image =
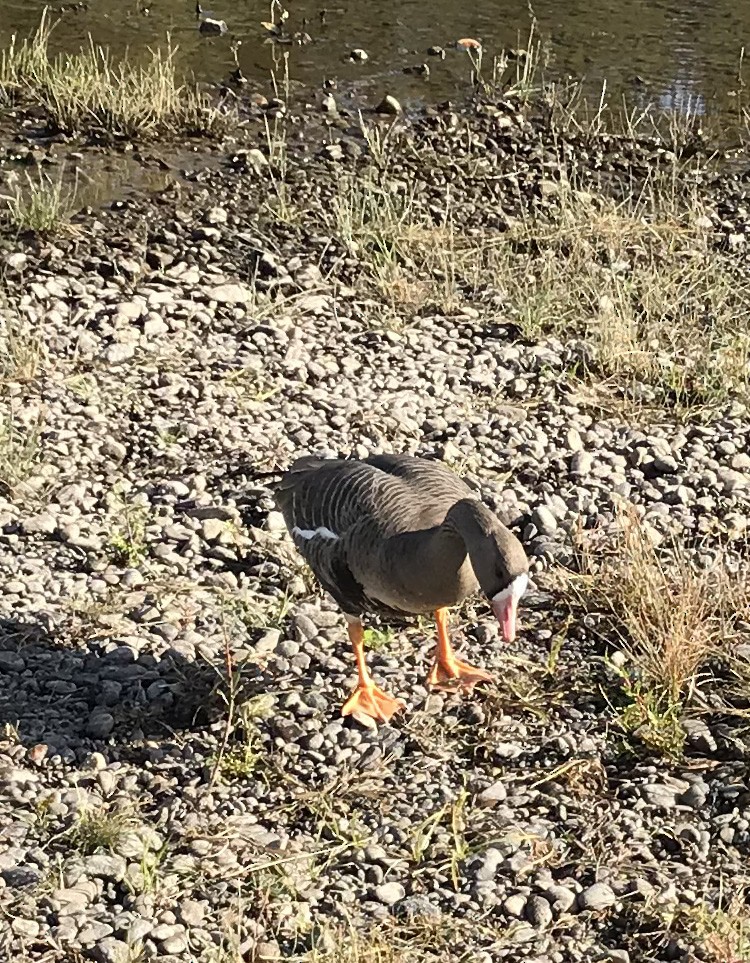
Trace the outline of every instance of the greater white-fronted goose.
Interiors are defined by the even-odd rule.
[[[470,686],[492,679],[490,674],[457,659],[450,644],[446,611],[480,588],[489,600],[507,641],[515,638],[517,605],[528,584],[528,560],[520,542],[462,480],[440,463],[408,456],[383,454],[359,461],[303,457],[294,462],[275,487],[276,499],[294,543],[319,580],[341,608],[347,620],[349,637],[356,657],[359,680],[356,689],[341,709],[368,726],[388,719],[405,705],[376,687],[365,662],[362,615],[370,611],[387,617],[434,613],[437,622],[438,640],[435,661],[427,680],[431,686]]]

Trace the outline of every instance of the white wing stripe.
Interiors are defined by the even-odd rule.
[[[329,540],[338,540],[339,536],[329,529],[323,526],[315,529],[303,529],[296,526],[292,530],[293,537],[299,537],[305,540],[309,540],[318,537]]]

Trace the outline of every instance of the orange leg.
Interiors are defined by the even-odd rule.
[[[362,724],[374,729],[378,721],[388,722],[395,712],[405,708],[405,703],[390,696],[375,685],[367,667],[364,652],[364,630],[360,621],[348,621],[348,632],[357,663],[358,683],[354,691],[342,708],[342,716],[350,715]]]
[[[448,689],[455,689],[456,687],[469,688],[480,682],[493,681],[493,676],[487,672],[457,659],[452,648],[448,632],[447,620],[448,612],[447,608],[439,608],[435,613],[438,631],[438,641],[435,661],[427,680],[429,686]]]

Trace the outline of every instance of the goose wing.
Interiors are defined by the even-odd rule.
[[[441,464],[401,455],[378,455],[363,461],[303,457],[293,463],[275,488],[276,499],[296,546],[321,583],[347,614],[360,614],[364,611],[395,612],[367,593],[367,559],[375,557],[385,539],[394,534],[430,528],[442,521],[447,511],[455,501],[473,494],[460,479]]]
[[[305,457],[295,461],[275,488],[276,499],[296,547],[323,586],[347,614],[357,615],[378,607],[369,597],[361,580],[354,576],[348,561],[350,554],[376,542],[380,536],[379,511],[388,499],[388,493],[382,483],[388,477],[358,461],[332,460]]]
[[[452,471],[440,462],[401,454],[380,454],[366,459],[364,463],[401,481],[406,490],[421,503],[428,502],[436,505],[449,507],[458,500],[468,497],[476,497],[477,492]]]

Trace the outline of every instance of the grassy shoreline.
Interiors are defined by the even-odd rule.
[[[510,64],[504,55],[491,69],[472,53],[476,100],[457,116],[458,128],[445,130],[446,143],[459,152],[456,159],[435,152],[435,142],[417,156],[420,140],[406,123],[358,115],[362,162],[344,162],[326,211],[312,205],[293,186],[305,158],[290,141],[289,87],[275,83],[283,109],[273,109],[242,135],[262,167],[259,187],[267,192],[264,215],[295,230],[326,231],[361,264],[356,282],[376,298],[386,325],[434,307],[452,312],[463,303],[477,304],[492,287],[494,303],[529,341],[550,338],[578,339],[587,346],[575,366],[584,382],[594,380],[642,405],[688,412],[750,397],[750,282],[744,267],[745,232],[724,233],[717,190],[705,186],[715,170],[714,148],[691,115],[673,119],[661,132],[653,115],[626,113],[619,119],[601,103],[594,113],[568,90],[546,79],[543,46],[531,33],[525,57]],[[49,56],[50,18],[46,12],[34,38],[13,41],[0,60],[0,99],[35,104],[58,130],[128,139],[219,132],[228,117],[192,86],[178,81],[172,45],[153,51],[147,64],[115,63],[107,52],[92,45],[74,56]],[[27,174],[3,195],[5,223],[10,230],[50,233],[65,227],[76,207],[76,188],[40,170],[36,177]],[[462,210],[472,186],[483,182],[492,190],[487,201],[498,206],[496,217],[476,216],[476,225],[467,231]],[[500,153],[471,156],[471,130],[480,122]],[[404,186],[410,181],[427,187],[432,179],[445,185],[441,193]],[[336,146],[335,125],[325,135]],[[496,179],[506,179],[510,186],[497,189]]]
[[[46,7],[39,26],[30,38],[12,37],[9,46],[0,53],[0,105],[27,107],[40,111],[52,130],[75,136],[116,140],[151,139],[161,136],[213,136],[226,129],[227,115],[217,108],[209,95],[199,90],[195,84],[181,78],[176,62],[177,48],[167,36],[165,46],[150,50],[145,62],[135,62],[126,55],[116,60],[108,49],[89,41],[88,46],[73,54],[52,54],[50,40],[54,26]]]

